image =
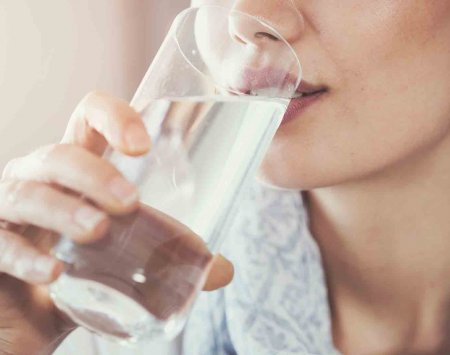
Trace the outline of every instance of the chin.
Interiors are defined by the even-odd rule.
[[[315,187],[317,182],[315,174],[310,174],[313,172],[307,161],[299,161],[299,155],[305,157],[305,154],[292,154],[292,149],[283,149],[287,146],[284,144],[275,144],[270,147],[257,172],[256,177],[258,182],[267,187],[274,189],[281,190],[298,191],[310,189]]]
[[[258,173],[256,176],[256,181],[257,179],[258,183],[267,188],[274,189],[272,190],[289,191],[301,191],[301,189],[285,186],[284,184],[277,182],[272,179],[271,179],[264,174]]]
[[[288,191],[306,191],[333,186],[350,181],[356,175],[347,174],[343,171],[336,168],[328,169],[324,168],[319,162],[315,163],[306,161],[300,162],[278,160],[275,162],[265,159],[257,171],[256,178],[259,183],[269,188]]]
[[[262,166],[258,171],[256,175],[256,179],[258,183],[268,188],[277,190],[288,191],[299,191],[304,190],[299,186],[302,185],[294,182],[295,181],[290,181],[289,177],[283,176],[278,175],[280,174],[271,174],[271,171],[266,169]]]

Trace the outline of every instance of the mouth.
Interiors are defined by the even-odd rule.
[[[295,76],[285,72],[269,67],[261,70],[247,69],[241,74],[239,85],[228,85],[229,91],[233,92],[237,95],[243,95],[265,97],[283,97],[290,100],[289,104],[282,121],[281,125],[300,117],[308,109],[323,98],[329,90],[326,86],[313,84],[303,79],[299,85]],[[295,89],[296,84],[299,86]]]
[[[246,68],[238,73],[239,75],[232,76],[228,79],[229,83],[226,86],[230,92],[238,95],[257,96],[259,97],[292,99],[295,88],[298,84],[297,76],[293,75],[290,72],[271,67],[258,68],[260,69],[250,68]]]
[[[295,95],[291,100],[284,116],[281,124],[283,125],[297,118],[301,117],[304,112],[312,106],[320,101],[323,97],[328,91],[328,88],[323,86],[317,86],[309,83],[303,80],[301,84],[297,89]]]

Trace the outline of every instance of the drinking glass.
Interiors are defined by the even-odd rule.
[[[106,236],[100,241],[87,245],[78,245],[63,236],[54,250],[55,255],[66,263],[64,272],[49,288],[56,305],[77,323],[98,334],[128,344],[156,338],[172,339],[181,330],[198,292],[202,289],[213,259],[226,235],[236,209],[240,193],[255,173],[281,121],[289,100],[295,93],[301,79],[300,63],[292,48],[274,28],[256,17],[222,6],[211,5],[190,8],[180,13],[176,18],[166,38],[132,100],[131,104],[141,115],[153,143],[151,152],[141,157],[129,157],[109,148],[103,157],[111,162],[132,182],[138,186],[140,194],[140,209],[126,216],[111,216],[112,221]]]

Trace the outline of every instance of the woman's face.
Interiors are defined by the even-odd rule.
[[[250,0],[226,1],[196,0],[193,5],[213,3],[233,3],[239,10],[262,17],[280,32],[296,51],[302,64],[304,80],[327,90],[320,98],[295,118],[280,127],[260,170],[260,175],[266,182],[283,188],[306,189],[333,185],[385,172],[390,168],[420,156],[429,148],[436,146],[449,136],[450,128],[450,0],[316,0],[312,1],[292,0]]]

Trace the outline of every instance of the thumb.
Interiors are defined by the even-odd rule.
[[[203,289],[206,291],[210,291],[218,289],[223,287],[227,285],[232,281],[234,274],[234,268],[232,263],[220,254],[214,257],[212,266],[210,271],[205,285]]]

